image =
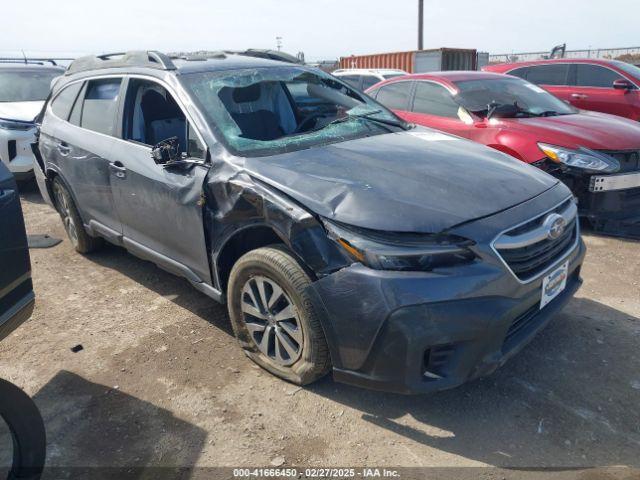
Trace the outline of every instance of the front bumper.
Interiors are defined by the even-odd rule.
[[[30,145],[35,141],[36,126],[28,130],[16,130],[0,129],[0,159],[19,180],[30,178],[33,174],[34,162],[34,156]]]
[[[629,238],[640,238],[640,172],[635,170],[619,174],[602,175],[590,175],[574,170],[558,170],[549,172],[568,186],[578,199],[579,215],[590,228],[599,233]]]
[[[491,373],[530,341],[570,299],[581,284],[580,269],[585,253],[584,243],[580,239],[575,246],[554,264],[568,262],[568,280],[564,291],[540,311],[540,306],[543,277],[557,266],[552,266],[533,280],[524,282],[517,279],[487,247],[477,262],[437,272],[399,272],[372,270],[360,264],[355,264],[314,282],[309,290],[321,318],[331,353],[335,380],[373,389],[402,393],[425,393],[455,387],[469,380]],[[477,245],[487,245],[496,231],[540,210],[540,200],[527,203],[475,225],[467,225],[453,232],[474,239],[469,233],[474,230],[477,236],[487,235]]]

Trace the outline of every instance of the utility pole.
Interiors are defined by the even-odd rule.
[[[424,0],[418,0],[418,50],[423,50],[423,34],[424,12]]]

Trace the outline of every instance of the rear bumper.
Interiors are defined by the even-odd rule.
[[[33,291],[30,292],[17,301],[11,308],[0,317],[0,341],[6,337],[31,317],[35,303],[35,296]]]

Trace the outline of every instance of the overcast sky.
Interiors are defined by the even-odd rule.
[[[88,0],[4,0],[1,8],[3,20],[0,32],[0,50],[2,54],[21,50],[59,54],[66,52],[71,54],[110,52],[131,49],[157,49],[163,51],[179,51],[204,49],[275,48],[277,35],[283,37],[283,50],[293,53],[304,51],[308,60],[327,59],[350,55],[415,49],[417,41],[417,0]],[[555,45],[566,42],[568,49],[626,47],[639,46],[640,0],[425,0],[425,48],[450,47],[474,48],[492,53],[504,53],[549,50]]]

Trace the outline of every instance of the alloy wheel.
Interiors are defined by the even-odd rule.
[[[274,281],[264,276],[253,276],[245,284],[242,290],[241,307],[244,322],[251,337],[259,350],[277,364],[283,366],[289,366],[299,359],[303,348],[303,332],[296,307],[284,290]]]
[[[62,218],[64,227],[74,247],[78,245],[78,238],[77,227],[71,214],[67,195],[63,191],[59,186],[56,186],[55,191],[56,202],[61,216]]]

